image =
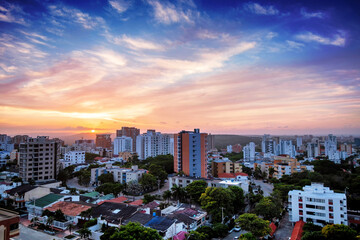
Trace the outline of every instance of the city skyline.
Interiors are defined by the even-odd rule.
[[[265,133],[282,135],[304,134],[325,135],[331,133],[339,135],[360,135],[360,91],[359,16],[356,12],[360,7],[356,1],[334,1],[330,3],[303,1],[293,3],[286,1],[193,1],[189,0],[169,1],[148,0],[140,1],[111,0],[107,1],[28,1],[1,1],[0,6],[0,132],[12,135],[24,133],[57,136],[68,135],[84,132],[114,132],[122,126],[134,126],[142,130],[151,129],[166,133],[171,133],[198,128],[203,132],[218,134],[252,134],[261,135]]]

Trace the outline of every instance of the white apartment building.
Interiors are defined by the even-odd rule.
[[[255,159],[255,144],[254,142],[250,142],[250,143],[246,145],[243,149],[243,157],[245,161],[254,161]]]
[[[307,143],[307,157],[310,158],[314,158],[320,155],[319,146],[319,144],[317,143]]]
[[[296,139],[296,145],[297,149],[300,149],[302,146],[302,137],[300,136],[299,135]]]
[[[70,151],[65,154],[64,159],[61,159],[60,161],[63,167],[64,168],[65,168],[72,165],[84,164],[85,162],[85,151]]]
[[[115,155],[119,155],[120,152],[132,152],[133,146],[133,141],[131,137],[123,136],[119,137],[116,137],[114,140],[114,150],[113,154]]]
[[[262,152],[263,152],[265,157],[269,157],[275,154],[276,143],[271,137],[269,134],[264,134],[262,141]]]
[[[165,155],[169,154],[174,155],[174,136],[170,134],[162,134],[159,132],[155,132],[155,130],[148,130],[147,133],[142,134],[137,136],[136,139],[136,148],[137,156],[138,154],[140,160],[143,160],[149,157],[154,157],[158,155]]]
[[[295,146],[293,145],[291,140],[281,140],[280,139],[279,144],[276,145],[276,148],[275,155],[288,155],[293,158],[296,154]]]
[[[322,183],[312,183],[311,186],[305,186],[302,191],[298,190],[293,190],[288,193],[289,211],[289,220],[292,222],[296,222],[300,220],[307,222],[312,222],[317,225],[324,225],[328,223],[333,224],[341,224],[348,225],[347,216],[347,206],[346,195],[342,193],[335,193],[327,187],[324,187]]]
[[[143,174],[147,173],[147,170],[142,169],[138,169],[138,166],[132,166],[132,168],[131,169],[127,168],[122,168],[118,166],[112,166],[112,164],[108,164],[104,167],[96,168],[91,169],[91,184],[99,182],[98,181],[98,177],[103,174],[110,173],[112,173],[114,177],[114,181],[117,182],[124,184],[124,183],[128,183],[132,181],[136,181],[136,182],[141,178]]]

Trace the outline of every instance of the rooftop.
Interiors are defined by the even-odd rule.
[[[54,204],[50,207],[46,208],[48,210],[54,212],[59,209],[66,215],[69,216],[77,216],[82,212],[87,210],[91,208],[90,206],[85,205],[72,202],[62,201]]]
[[[29,203],[29,205],[36,205],[34,206],[39,207],[43,208],[55,202],[64,197],[64,196],[56,194],[51,193],[49,194],[44,196]]]
[[[220,173],[218,174],[218,178],[236,178],[238,176],[242,176],[247,177],[248,175],[248,174],[241,172],[239,173]]]
[[[19,217],[19,214],[16,212],[1,208],[0,209],[0,221],[9,219],[17,217]]]
[[[141,199],[137,200],[136,200],[130,203],[129,204],[133,206],[139,206],[143,204],[143,200]]]
[[[34,189],[38,187],[32,185],[26,184],[23,185],[19,186],[6,191],[9,195],[14,195],[16,192],[18,195],[22,195],[29,191],[33,190]]]
[[[152,219],[154,217],[150,214],[147,214],[139,212],[137,212],[129,218],[123,223],[126,224],[129,222],[137,222],[143,225],[144,225]]]
[[[101,194],[99,192],[93,191],[93,192],[82,194],[82,196],[94,198],[96,198]]]
[[[133,206],[129,206],[128,204],[118,203],[109,202],[105,202],[100,205],[99,205],[92,210],[92,217],[96,218],[101,216],[102,219],[106,219],[109,222],[117,224],[128,219],[129,218],[137,211],[137,207]]]
[[[126,201],[127,200],[128,200],[126,197],[123,196],[116,198],[102,201],[97,204],[100,205],[106,202],[117,203],[122,203]]]
[[[155,216],[155,217],[151,219],[148,223],[145,224],[145,226],[150,227],[159,231],[166,231],[174,222],[175,224],[175,220],[165,217]]]

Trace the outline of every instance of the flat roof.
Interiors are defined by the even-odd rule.
[[[1,208],[0,209],[0,221],[13,218],[19,217],[19,214],[17,212]]]

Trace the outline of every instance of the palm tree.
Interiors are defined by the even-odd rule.
[[[181,187],[176,185],[175,183],[174,185],[171,189],[173,197],[174,196],[176,196],[176,200],[180,200],[186,193],[184,189],[184,188]]]
[[[51,225],[52,231],[53,229],[53,225],[52,225],[54,221],[54,217],[51,216],[47,218],[47,223],[46,221],[47,225]]]
[[[83,228],[79,230],[78,233],[80,234],[81,238],[87,239],[85,238],[87,238],[91,235],[91,231],[87,228]]]
[[[167,199],[168,204],[169,202],[170,197],[171,199],[172,194],[170,190],[166,190],[165,192],[164,190],[163,197],[166,201]]]
[[[75,227],[76,226],[70,223],[67,227],[68,231],[69,229],[70,234],[70,236],[72,231]]]
[[[34,217],[31,219],[31,223],[35,224],[35,226],[36,226],[39,220],[39,218],[38,217]]]

